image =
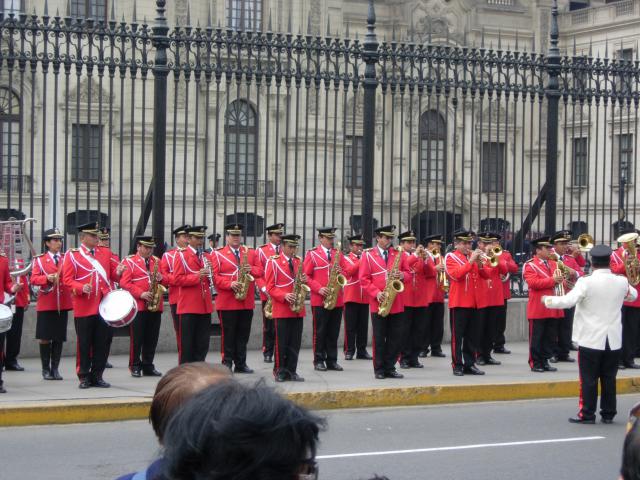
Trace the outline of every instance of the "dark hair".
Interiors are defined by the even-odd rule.
[[[205,389],[191,399],[170,421],[165,436],[165,456],[167,477],[177,480],[283,480],[292,479],[300,470],[302,466],[315,458],[319,430],[324,425],[324,421],[307,410],[280,396],[260,380],[255,386],[248,386],[233,382],[218,383]]]
[[[624,442],[622,460],[622,464],[620,472],[623,480],[640,480],[640,421],[636,420],[634,424],[626,436]]]
[[[203,362],[195,362],[180,365],[169,370],[161,379],[157,385],[149,412],[149,420],[160,442],[162,444],[164,432],[169,420],[176,410],[190,398],[201,390],[217,382],[231,378],[229,369],[220,365],[210,365]]]

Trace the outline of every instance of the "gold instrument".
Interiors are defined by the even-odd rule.
[[[12,217],[5,221],[0,221],[0,248],[8,258],[10,274],[15,280],[29,273],[33,265],[33,259],[37,254],[29,237],[26,232],[26,228],[27,224],[36,222],[35,218],[27,218],[23,220],[18,220]],[[22,244],[23,240],[27,246],[29,251],[25,252]],[[27,253],[31,258],[27,263]]]
[[[300,261],[299,267],[297,271],[293,286],[293,293],[295,297],[293,302],[290,308],[294,313],[298,313],[302,311],[304,307],[304,304],[307,294],[310,290],[309,286],[305,284],[302,280],[303,270],[303,266],[302,259],[296,256]]]
[[[565,294],[564,281],[569,282],[571,274],[569,269],[562,261],[560,256],[556,253],[551,253],[549,259],[555,261],[557,266],[554,274],[559,271],[562,275],[564,279],[563,283],[559,283],[554,286],[554,294],[557,296],[564,296]]]
[[[387,317],[389,314],[397,294],[404,291],[404,283],[396,278],[399,270],[399,266],[403,253],[401,247],[397,247],[397,254],[391,269],[388,273],[387,280],[384,291],[385,298],[380,302],[378,310],[378,315],[382,317]]]
[[[423,260],[426,260],[427,256],[427,251],[423,245],[418,245],[418,246],[414,251],[415,255],[419,258]]]
[[[154,257],[155,263],[153,273],[150,279],[150,286],[149,291],[153,296],[152,300],[147,303],[147,310],[151,312],[157,312],[162,304],[163,300],[163,295],[167,290],[162,284],[157,281],[158,270],[160,261],[157,257]]]
[[[237,280],[241,286],[238,290],[234,291],[234,295],[235,299],[241,301],[246,299],[249,289],[251,283],[255,280],[253,276],[249,273],[243,270],[248,266],[248,247],[245,246],[243,252],[242,259]]]
[[[502,247],[500,246],[494,246],[496,247],[492,247],[491,251],[492,251],[494,256],[498,257],[498,256],[502,255],[503,251]]]
[[[207,276],[209,284],[210,290],[211,295],[213,296],[217,295],[217,292],[215,288],[213,278],[212,267],[205,254],[201,253],[204,268],[208,270]],[[203,299],[205,294],[204,290],[202,290]]]
[[[440,289],[445,292],[448,292],[450,287],[448,278],[446,273],[443,269],[443,271],[437,273],[437,283]],[[434,264],[437,264],[437,260],[440,260],[440,263],[444,261],[441,255],[440,248],[438,247],[433,247],[430,251],[434,258]]]
[[[265,305],[264,310],[264,316],[268,319],[272,319],[273,317],[273,306],[271,297],[269,297]]]
[[[490,249],[488,254],[483,253],[481,256],[482,260],[487,260],[489,263],[491,267],[497,267],[499,263],[499,259],[497,254],[495,253],[495,249]]]
[[[579,236],[577,240],[578,246],[580,251],[584,253],[588,252],[592,249],[594,245],[594,239],[590,234],[584,233]]]
[[[637,257],[637,247],[636,243],[639,236],[637,233],[633,232],[622,235],[616,240],[622,244],[627,253],[626,257],[624,258],[624,262],[627,279],[632,286],[637,286],[640,282],[640,262]]]
[[[341,289],[343,289],[347,282],[346,277],[339,272],[341,256],[342,256],[341,248],[341,244],[339,241],[336,248],[336,253],[333,260],[329,274],[329,279],[326,287],[329,291],[324,298],[323,307],[328,310],[333,310],[336,306],[338,295]]]

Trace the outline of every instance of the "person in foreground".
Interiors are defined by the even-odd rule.
[[[622,461],[619,480],[636,480],[640,479],[640,422],[637,421],[640,414],[640,402],[631,408],[627,425],[627,433],[624,440],[622,456]]]
[[[160,444],[163,445],[165,430],[171,418],[186,402],[203,389],[219,382],[232,381],[229,369],[221,365],[210,365],[204,362],[194,362],[180,365],[169,370],[158,383],[154,394],[149,414],[149,420]],[[136,473],[131,473],[118,478],[118,480],[165,480],[163,472],[164,458],[158,458],[146,469]]]
[[[198,479],[217,480],[316,480],[318,476],[315,458],[319,432],[325,422],[305,409],[284,398],[260,381],[254,386],[248,386],[233,382],[222,382],[206,388],[185,405],[170,421],[164,436],[166,477],[175,480],[194,480]]]
[[[568,419],[570,423],[595,424],[598,389],[598,380],[601,387],[600,413],[603,423],[611,423],[616,413],[616,377],[620,355],[622,331],[621,308],[624,301],[634,301],[637,297],[637,291],[629,283],[625,277],[613,274],[609,268],[611,248],[604,245],[598,245],[591,250],[592,265],[594,270],[592,274],[578,279],[573,290],[564,296],[543,296],[542,301],[547,308],[562,309],[576,307],[574,319],[573,340],[579,345],[578,360],[580,383],[580,409],[577,416]]]

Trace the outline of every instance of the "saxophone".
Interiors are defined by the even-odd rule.
[[[249,289],[251,283],[255,280],[253,276],[249,273],[243,270],[248,264],[248,249],[245,245],[244,249],[237,281],[240,283],[241,287],[234,292],[235,299],[241,301],[246,299]]]
[[[294,313],[298,313],[302,311],[304,307],[304,304],[307,294],[311,289],[302,281],[303,269],[303,265],[301,257],[295,257],[301,260],[300,261],[299,267],[294,281],[292,294],[293,293],[295,297],[294,301],[291,305],[291,309]]]
[[[340,262],[342,254],[341,251],[341,244],[339,241],[336,249],[337,251],[330,269],[328,283],[326,287],[330,292],[325,297],[323,303],[323,307],[328,310],[333,310],[336,306],[338,295],[341,290],[347,283],[346,277],[339,272]]]
[[[160,263],[158,258],[154,256],[155,262],[153,273],[150,279],[150,286],[149,291],[153,296],[152,300],[147,303],[147,310],[151,312],[156,312],[158,311],[163,300],[163,296],[166,291],[165,287],[157,281],[158,268]]]
[[[382,317],[387,317],[389,314],[397,294],[404,291],[404,284],[399,280],[394,278],[397,274],[399,270],[399,266],[402,255],[402,251],[401,247],[397,247],[397,255],[394,261],[392,268],[388,273],[387,280],[384,291],[385,297],[383,301],[379,303],[378,315]]]

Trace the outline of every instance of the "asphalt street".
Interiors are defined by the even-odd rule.
[[[322,434],[318,461],[321,479],[346,480],[368,479],[375,473],[388,476],[390,480],[431,479],[443,480],[507,478],[513,480],[558,478],[588,480],[617,479],[627,412],[640,398],[636,395],[619,396],[618,416],[614,425],[572,425],[566,419],[576,412],[577,399],[524,401],[504,403],[465,404],[422,407],[350,410],[319,412],[327,419],[328,427]],[[115,479],[118,475],[144,467],[159,451],[148,422],[133,421],[116,423],[10,428],[0,429],[0,479]]]

